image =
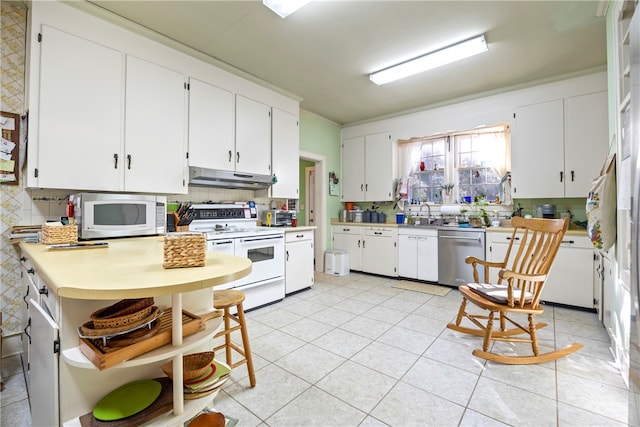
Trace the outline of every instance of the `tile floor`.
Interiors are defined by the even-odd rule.
[[[444,297],[392,288],[393,279],[353,273],[340,277],[319,273],[314,288],[289,297],[281,302],[247,313],[258,386],[250,389],[245,366],[238,367],[214,402],[216,409],[240,420],[239,426],[498,426],[502,425],[537,426],[627,426],[627,389],[610,356],[608,335],[594,313],[549,306],[540,318],[549,324],[538,334],[542,347],[562,347],[571,341],[585,344],[582,350],[560,360],[539,365],[517,366],[486,362],[471,355],[471,351],[481,345],[481,339],[460,334],[445,328],[457,311],[461,296],[454,290]],[[2,393],[2,426],[29,426],[28,405],[19,356],[4,360],[3,373],[6,388]]]

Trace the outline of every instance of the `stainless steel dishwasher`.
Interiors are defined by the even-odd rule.
[[[446,285],[457,286],[471,282],[473,282],[473,270],[472,266],[465,263],[465,257],[472,256],[485,260],[485,230],[482,228],[457,228],[452,230],[444,229],[438,229],[438,282]],[[484,276],[484,267],[480,266],[478,268],[479,279],[482,281]]]

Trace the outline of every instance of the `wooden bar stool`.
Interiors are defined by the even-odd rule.
[[[246,362],[247,365],[251,387],[254,387],[256,383],[252,358],[243,307],[243,302],[245,299],[245,294],[240,291],[230,289],[226,290],[214,291],[214,308],[223,310],[224,322],[224,329],[216,334],[214,338],[224,336],[225,343],[212,349],[216,351],[224,348],[226,353],[226,362],[232,369]],[[233,331],[241,330],[243,349],[231,341],[231,335]],[[243,359],[233,363],[232,360],[232,349],[242,355]],[[237,318],[230,313],[231,307],[236,307],[237,313]],[[231,328],[231,320],[238,324]]]

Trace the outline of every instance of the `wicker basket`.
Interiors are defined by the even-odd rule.
[[[42,243],[46,245],[72,243],[76,243],[78,240],[77,224],[62,225],[52,226],[45,224],[42,227]]]
[[[122,327],[141,320],[148,316],[151,313],[155,299],[151,298],[129,299],[122,300],[110,306],[103,308],[91,313],[90,317],[93,322],[94,329],[105,329]]]
[[[183,356],[183,381],[188,381],[203,375],[212,364],[215,354],[212,350],[209,352],[201,352]],[[169,361],[161,366],[162,371],[170,378],[173,379],[173,362]]]
[[[206,242],[204,233],[170,233],[164,236],[164,258],[163,267],[167,269],[171,268],[190,267],[201,267],[205,265],[205,246]]]

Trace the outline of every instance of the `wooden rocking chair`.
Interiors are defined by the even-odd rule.
[[[463,297],[455,323],[447,324],[448,328],[461,332],[484,337],[482,349],[473,350],[473,355],[485,359],[507,364],[533,364],[551,361],[572,353],[582,348],[582,344],[574,343],[565,348],[540,355],[537,334],[537,330],[547,325],[545,322],[535,323],[534,316],[542,314],[544,310],[540,303],[540,298],[552,264],[569,224],[569,219],[526,219],[515,216],[512,220],[513,231],[504,260],[500,262],[489,262],[472,257],[466,257],[465,262],[473,266],[474,283],[458,287]],[[509,355],[491,352],[490,347],[493,341],[525,342],[531,344],[533,355]],[[490,313],[487,314],[473,314],[467,311],[468,302]],[[497,284],[489,284],[490,271],[493,267],[500,270]],[[528,324],[524,326],[514,320],[512,315],[526,315]],[[477,265],[485,266],[484,283],[479,283]],[[499,314],[499,331],[493,328],[495,313]],[[460,325],[465,318],[471,321],[476,327],[468,327]],[[511,258],[512,249],[517,249]],[[484,324],[479,320],[486,320]]]

